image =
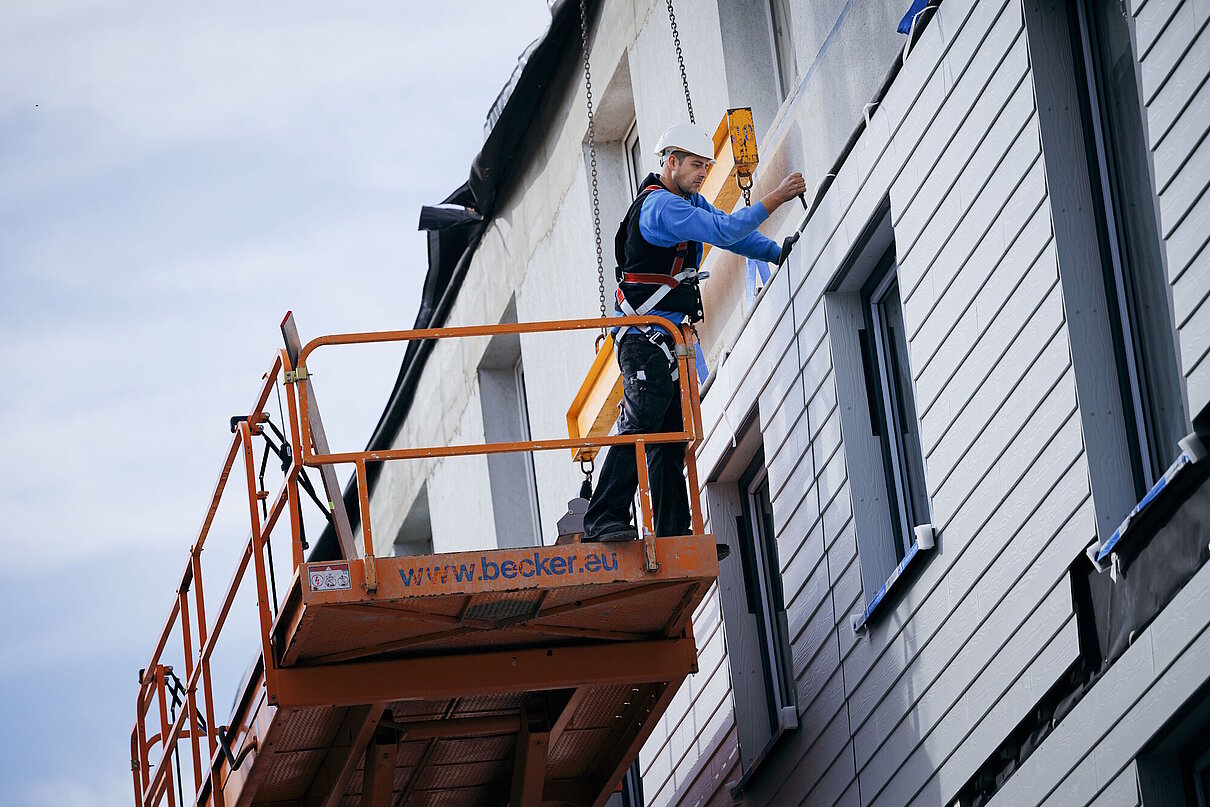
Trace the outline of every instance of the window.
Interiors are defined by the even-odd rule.
[[[864,293],[866,328],[862,331],[864,371],[868,379],[869,396],[874,402],[871,429],[880,437],[891,517],[899,539],[893,542],[897,563],[911,546],[914,527],[930,522],[928,501],[925,491],[924,472],[898,282],[893,247],[882,258]]]
[[[847,404],[840,409],[841,424],[868,617],[886,590],[913,557],[917,527],[931,523],[931,506],[928,498],[915,402],[914,388],[902,311],[889,206],[885,201],[824,297],[839,398]]]
[[[745,582],[748,612],[754,616],[757,625],[765,695],[764,704],[768,721],[775,731],[797,725],[796,692],[794,685],[784,599],[768,478],[762,450],[740,480],[741,506],[740,554]]]
[[[478,372],[485,440],[490,443],[530,441],[531,437],[519,336],[514,333],[493,336],[480,364]],[[518,452],[486,455],[497,544],[500,548],[541,545],[541,532],[537,502],[536,478],[531,454]],[[511,302],[504,322],[515,322],[515,304]]]
[[[1025,5],[1026,29],[1035,70],[1038,111],[1059,266],[1098,531],[1105,541],[1180,452],[1176,442],[1189,431],[1175,346],[1175,336],[1161,246],[1130,31],[1120,4],[1077,0],[1046,0]]]
[[[1173,709],[1171,718],[1151,739],[1136,759],[1139,793],[1143,805],[1170,805],[1174,807],[1210,807],[1210,691],[1204,686],[1184,703]]]
[[[791,20],[788,0],[769,0],[769,16],[772,45],[777,77],[777,85],[782,99],[790,95],[794,87],[797,76],[797,65],[791,33]]]
[[[1117,4],[1083,0],[1069,3],[1069,22],[1079,83],[1094,207],[1109,311],[1136,496],[1139,500],[1181,452],[1176,442],[1187,433],[1157,221],[1154,207],[1134,59],[1127,19]]]
[[[637,128],[637,122],[632,122],[624,139],[624,148],[626,160],[627,176],[630,183],[630,198],[636,197],[647,172],[643,171],[643,163]]]
[[[731,560],[720,565],[719,585],[743,773],[740,789],[785,733],[798,726],[797,689],[793,668],[769,480],[764,463],[762,440],[754,411],[739,432],[744,435],[707,488],[711,532],[731,549]]]

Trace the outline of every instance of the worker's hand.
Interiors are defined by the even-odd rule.
[[[774,190],[761,200],[767,211],[771,213],[782,204],[805,193],[806,187],[805,181],[801,173],[796,172],[786,177]]]
[[[796,232],[784,239],[780,253],[777,259],[777,267],[784,264],[793,248],[800,236],[800,232]]]

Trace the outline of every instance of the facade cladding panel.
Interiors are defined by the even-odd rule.
[[[894,30],[910,3],[778,1],[779,35],[774,37],[768,2],[678,0],[676,13],[697,119],[710,130],[729,106],[753,106],[762,158],[752,198],[771,190],[788,171],[803,169],[809,188],[833,173],[788,263],[775,271],[754,304],[744,301],[744,263],[716,249],[708,258],[703,346],[712,374],[701,402],[706,436],[697,454],[714,533],[734,532],[734,503],[724,500],[752,459],[763,451],[788,643],[786,670],[798,718],[753,734],[747,708],[737,709],[727,616],[744,599],[727,573],[694,614],[700,670],[683,685],[638,756],[646,805],[709,804],[968,805],[973,783],[1081,660],[1081,633],[1069,570],[1088,571],[1083,550],[1105,530],[1092,492],[1087,411],[1081,412],[1072,306],[1063,281],[1063,256],[1070,253],[1046,148],[1045,79],[1027,11],[1045,0],[945,0],[921,18],[913,44]],[[1210,31],[1210,6],[1199,0],[1126,0],[1157,219],[1170,291],[1170,320],[1187,416],[1196,421],[1210,403]],[[858,390],[835,366],[847,335],[825,300],[849,270],[878,251],[873,230],[889,220],[931,523],[937,534],[857,633],[851,618],[865,611],[874,591],[863,575],[864,516],[888,503],[850,480],[863,460],[844,439]],[[520,321],[592,316],[598,308],[582,79],[572,91],[548,97],[534,116],[509,194],[477,247],[447,324],[499,322],[513,298]],[[1200,571],[1015,773],[1001,777],[992,804],[1130,804],[1147,766],[1139,756],[1186,700],[1206,683],[1207,569]],[[629,139],[654,144],[664,128],[683,119],[684,103],[664,3],[605,1],[599,9],[591,54],[603,154],[622,154]],[[427,489],[433,546],[437,552],[494,544],[486,464],[469,460],[385,465],[371,504],[376,525],[399,528],[419,492]],[[480,441],[484,428],[476,375],[486,344],[439,343],[417,387],[416,399],[432,402],[403,421],[395,445]],[[533,438],[555,437],[592,354],[592,333],[558,342],[534,335],[520,339]],[[535,456],[539,522],[550,532],[580,480],[563,452]],[[800,225],[802,210],[793,202],[773,215],[761,230],[779,240]],[[603,197],[629,192],[624,160],[602,159]],[[772,43],[792,43],[798,72],[784,101],[776,67],[790,62]],[[740,748],[746,737],[774,737],[764,749]],[[561,69],[577,71],[579,54],[569,54]],[[602,221],[607,243],[617,222]]]

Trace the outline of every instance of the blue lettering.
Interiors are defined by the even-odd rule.
[[[473,582],[474,576],[474,566],[472,562],[469,566],[461,563],[455,571],[455,578],[457,582]]]
[[[485,557],[481,557],[481,580],[495,580],[499,575],[499,566]]]
[[[535,552],[534,556],[534,560],[537,576],[542,576],[542,574],[551,575],[552,573],[552,569],[548,560],[541,557],[540,553]]]
[[[506,560],[501,563],[501,573],[504,578],[509,579],[514,579],[517,575],[517,564],[512,560]]]
[[[566,573],[565,563],[565,559],[561,557],[556,557],[551,559],[549,564],[550,570],[553,574],[562,575]]]
[[[401,578],[404,585],[410,587],[413,581],[415,570],[411,568],[406,569],[400,569],[399,572]]]
[[[535,573],[535,565],[528,559],[522,559],[519,563],[521,577],[532,577]],[[526,564],[529,564],[529,568],[527,572],[526,568]]]
[[[599,557],[594,554],[589,554],[585,561],[585,571],[592,573],[597,572],[601,570],[601,562]]]
[[[614,571],[618,568],[616,552],[611,552],[610,556],[612,559],[612,566],[607,562],[602,555],[602,569],[605,571]]]

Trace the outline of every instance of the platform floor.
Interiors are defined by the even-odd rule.
[[[272,633],[278,668],[269,672],[273,704],[263,685],[239,718],[243,730],[233,745],[247,756],[237,772],[220,772],[227,804],[411,805],[600,804],[607,800],[685,677],[697,668],[690,618],[718,574],[714,537],[701,535],[656,540],[657,572],[644,570],[643,544],[581,544],[375,560],[369,574],[363,561],[307,564],[296,578]],[[377,580],[376,591],[367,589],[367,577]]]

